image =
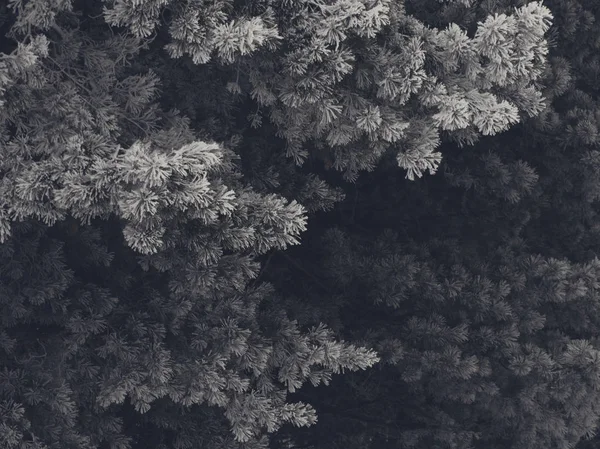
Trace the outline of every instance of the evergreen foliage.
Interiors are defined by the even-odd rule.
[[[222,449],[426,449],[587,449],[600,445],[594,435],[600,423],[600,216],[600,148],[598,95],[600,10],[594,0],[280,0],[11,0],[0,5],[0,306],[0,448],[15,449]]]
[[[301,322],[326,319],[343,337],[375,347],[384,361],[380,368],[334,381],[326,395],[322,389],[303,390],[296,396],[315,404],[321,421],[309,432],[290,432],[302,447],[530,448],[561,447],[597,448],[600,440],[592,438],[598,426],[597,375],[598,326],[597,322],[598,212],[595,182],[597,84],[593,77],[598,38],[597,3],[564,1],[546,2],[556,20],[552,35],[551,61],[544,74],[544,97],[553,102],[539,115],[500,135],[481,140],[468,152],[447,144],[441,176],[424,179],[415,185],[399,181],[392,168],[381,168],[356,183],[354,195],[341,204],[334,219],[320,224],[334,229],[310,233],[300,249],[288,255],[294,262],[273,272],[273,278],[292,283],[300,266],[305,282],[296,282],[289,305]],[[426,3],[413,2],[419,17],[443,25],[449,8],[417,10]],[[475,8],[462,25],[467,27],[482,12]],[[301,306],[293,306],[303,297],[315,298]],[[575,359],[584,363],[578,368],[572,363]]]
[[[174,110],[164,111],[158,101],[161,81],[150,68],[141,72],[130,62],[149,44],[136,36],[116,34],[97,17],[82,20],[69,2],[37,2],[12,2],[13,20],[11,34],[18,46],[2,58],[2,242],[2,437],[2,447],[130,447],[134,444],[187,447],[194,441],[204,441],[211,447],[266,447],[264,432],[273,432],[286,421],[302,427],[316,421],[314,410],[307,404],[286,402],[286,395],[308,381],[316,385],[345,369],[365,369],[379,360],[371,350],[337,340],[323,324],[305,330],[286,318],[284,310],[268,306],[276,293],[265,284],[256,283],[259,272],[258,256],[296,243],[306,224],[305,210],[297,201],[255,191],[242,180],[236,156],[230,148],[195,133],[187,119]],[[152,439],[140,442],[146,427],[151,429]]]
[[[311,322],[325,297],[333,297],[326,316],[336,316],[340,334],[378,349],[384,365],[363,376],[354,376],[333,388],[335,393],[316,392],[297,396],[314,402],[319,412],[324,411],[326,420],[311,433],[303,433],[312,447],[391,447],[519,448],[572,447],[581,437],[593,435],[599,418],[598,380],[600,372],[597,331],[600,310],[597,305],[600,259],[581,265],[528,253],[518,240],[501,246],[484,258],[479,257],[474,244],[453,239],[430,239],[427,244],[406,241],[388,229],[375,238],[344,233],[333,229],[310,252],[317,252],[322,264],[314,267],[328,291],[313,293],[315,306],[295,309],[302,322]]]
[[[239,11],[230,1],[221,1],[199,9],[203,2],[171,1],[135,2],[116,0],[104,11],[107,23],[127,27],[134,36],[147,37],[164,25],[158,20],[163,8],[169,12],[169,37],[164,49],[175,59],[189,54],[195,64],[215,63],[225,65],[236,65],[228,80],[230,89],[240,95],[250,95],[258,105],[252,121],[268,116],[286,142],[286,154],[300,164],[315,150],[329,164],[345,172],[347,179],[355,179],[358,171],[372,169],[387,149],[395,150],[399,165],[406,169],[408,178],[420,177],[426,170],[434,174],[442,158],[438,150],[441,131],[463,143],[472,143],[481,135],[497,134],[519,121],[519,116],[535,116],[545,107],[538,80],[544,66],[548,47],[544,37],[552,19],[549,9],[534,1],[509,14],[496,14],[479,23],[473,37],[454,24],[443,30],[432,29],[406,13],[401,3],[384,0],[323,2],[301,1],[270,3],[257,2]]]

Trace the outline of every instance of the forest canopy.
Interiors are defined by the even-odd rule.
[[[600,8],[595,0],[8,0],[0,9],[0,449],[590,449],[600,444],[595,436],[600,423],[600,132]]]

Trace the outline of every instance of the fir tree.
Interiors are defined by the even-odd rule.
[[[392,2],[380,0],[254,2],[159,0],[63,1],[13,0],[0,13],[0,26],[9,39],[0,44],[0,241],[0,441],[3,447],[228,448],[296,447],[567,448],[593,433],[598,424],[598,324],[597,193],[596,8],[591,0],[511,1]],[[339,169],[354,186],[339,181],[327,168]],[[331,213],[313,215],[307,234],[307,212],[333,209]],[[306,243],[295,252],[285,251],[304,235]],[[397,164],[404,168],[411,183],[398,178]],[[442,176],[417,179],[440,169]],[[336,378],[344,370],[359,371]]]
[[[368,368],[378,360],[374,351],[337,340],[323,324],[306,330],[287,317],[271,287],[258,281],[261,254],[296,244],[306,225],[305,209],[295,201],[253,190],[242,177],[237,159],[228,142],[218,143],[192,128],[190,120],[175,110],[166,111],[160,104],[160,79],[153,70],[130,64],[148,44],[138,37],[114,33],[99,16],[89,14],[95,5],[82,3],[86,18],[68,2],[11,1],[11,38],[18,44],[11,53],[2,55],[0,70],[2,84],[0,190],[2,200],[0,286],[1,329],[0,442],[7,448],[189,447],[197,442],[209,447],[267,447],[269,434],[286,422],[301,427],[316,422],[315,410],[307,403],[286,401],[287,395],[308,381],[316,385],[342,371]]]
[[[502,448],[571,447],[593,435],[599,425],[596,393],[598,336],[597,280],[598,254],[595,140],[597,84],[593,80],[598,11],[594,3],[564,1],[546,3],[557,21],[551,33],[550,63],[544,73],[544,97],[552,101],[544,112],[501,135],[481,139],[470,153],[446,143],[440,177],[425,179],[411,185],[396,179],[395,170],[381,168],[357,181],[355,193],[339,206],[331,221],[342,229],[310,233],[310,243],[286,256],[291,262],[271,275],[284,285],[301,276],[293,285],[297,302],[312,296],[294,309],[300,322],[326,320],[343,337],[377,347],[384,363],[376,370],[335,381],[326,396],[322,390],[302,389],[296,397],[312,401],[320,415],[319,424],[309,432],[289,432],[301,447],[409,447]],[[446,21],[433,7],[410,11],[438,26]],[[469,27],[481,11],[474,10],[464,25]],[[597,439],[579,443],[581,447],[597,447]]]
[[[331,394],[324,395],[320,389],[301,390],[297,397],[313,402],[322,420],[312,432],[291,433],[296,441],[313,447],[516,448],[572,447],[583,437],[593,435],[598,422],[598,321],[597,290],[600,262],[596,259],[581,265],[528,253],[520,241],[508,242],[486,256],[479,256],[477,242],[452,239],[430,239],[427,244],[418,244],[387,230],[375,239],[362,234],[354,235],[332,230],[312,249],[312,267],[323,287],[313,289],[314,301],[295,308],[301,323],[336,315],[337,331],[349,339],[377,348],[384,364],[365,375],[353,376],[336,383]],[[325,297],[332,298],[328,307],[318,306]],[[315,267],[315,257],[322,259]]]
[[[229,84],[231,90],[254,99],[258,107],[250,119],[257,124],[267,115],[286,142],[286,154],[301,165],[310,154],[322,156],[327,164],[345,172],[347,179],[354,179],[359,170],[371,170],[387,150],[394,150],[409,179],[420,177],[426,171],[435,172],[441,159],[438,149],[442,131],[462,143],[473,143],[480,134],[491,135],[505,130],[524,116],[536,116],[545,106],[538,81],[545,65],[547,46],[544,36],[550,25],[551,11],[534,1],[508,14],[494,14],[480,22],[472,37],[454,23],[442,30],[429,27],[405,12],[401,4],[386,1],[286,2],[276,5],[257,3],[240,10],[229,0],[212,3],[153,0],[132,3],[122,0],[109,2],[104,14],[108,23],[128,28],[135,37],[146,38],[168,25],[169,37],[164,48],[174,59],[189,55],[196,64],[216,64],[231,66]],[[169,21],[160,17],[165,11],[169,12]]]

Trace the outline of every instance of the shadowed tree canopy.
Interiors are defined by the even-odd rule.
[[[409,449],[567,449],[594,435],[600,414],[600,271],[597,202],[600,198],[598,133],[599,9],[593,0],[424,0],[12,0],[0,6],[0,347],[0,447],[14,449],[267,449]]]

